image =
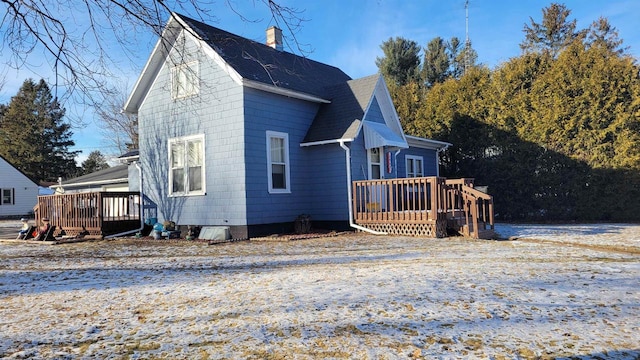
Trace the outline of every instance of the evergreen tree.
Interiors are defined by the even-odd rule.
[[[69,124],[63,122],[65,111],[53,97],[48,86],[43,79],[36,83],[31,79],[27,79],[19,90],[18,94],[13,97],[3,113],[0,123],[0,154],[8,160],[24,173],[37,181],[56,181],[58,177],[68,177],[76,173],[75,155],[80,151],[70,151],[68,148],[76,144],[71,140],[72,134]]]
[[[443,39],[437,36],[428,43],[425,49],[423,65],[422,70],[424,83],[428,87],[430,87],[437,83],[442,83],[451,75],[450,66],[451,64],[447,49],[447,45]]]
[[[622,47],[623,40],[619,38],[618,33],[616,28],[612,26],[606,18],[602,17],[592,23],[588,30],[587,43],[590,46],[602,46],[609,50],[618,54],[624,54],[627,49],[626,47]]]
[[[394,38],[390,38],[380,46],[384,53],[384,57],[377,57],[375,62],[388,84],[393,84],[401,86],[418,79],[420,74],[420,60],[419,56],[420,48],[416,42],[399,37]]]
[[[554,58],[576,38],[580,38],[584,36],[585,31],[576,32],[576,20],[568,20],[571,11],[563,4],[552,3],[549,7],[542,9],[543,15],[541,24],[536,22],[530,16],[531,25],[525,25],[523,30],[525,34],[525,40],[519,45],[524,52],[549,52]]]
[[[103,154],[100,151],[96,150],[90,153],[85,161],[82,162],[81,167],[81,174],[79,175],[84,175],[88,174],[105,169],[109,168],[111,166],[107,162]]]
[[[594,168],[612,168],[629,167],[640,170],[640,163],[631,159],[637,159],[640,154],[632,150],[630,143],[637,143],[640,137],[637,131],[638,118],[634,115],[640,105],[633,95],[640,93],[639,69],[630,58],[621,56],[611,49],[599,46],[588,48],[583,42],[575,41],[555,60],[547,72],[537,78],[531,92],[531,111],[527,120],[531,126],[526,138],[571,158],[582,161]],[[622,154],[619,149],[627,149]]]

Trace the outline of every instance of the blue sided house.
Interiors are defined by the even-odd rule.
[[[139,190],[155,204],[159,221],[172,220],[178,225],[227,226],[235,239],[292,231],[295,218],[302,214],[310,215],[314,227],[339,229],[353,227],[366,229],[371,227],[355,224],[356,212],[406,210],[408,206],[393,206],[393,193],[400,194],[394,185],[370,182],[396,179],[438,177],[438,153],[451,144],[405,135],[383,78],[378,74],[354,80],[338,68],[287,52],[283,48],[281,31],[274,27],[268,29],[265,44],[235,35],[179,14],[173,14],[128,99],[124,111],[138,115],[139,125],[139,152],[142,178],[140,190],[130,183],[131,190]],[[360,202],[356,199],[357,181],[368,181],[367,193]],[[404,202],[406,193],[435,195],[432,190],[419,190],[413,185],[403,190]]]

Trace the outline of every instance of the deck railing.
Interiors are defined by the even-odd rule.
[[[421,177],[380,180],[353,181],[353,210],[355,223],[364,226],[385,224],[401,225],[406,224],[433,224],[436,230],[430,233],[439,235],[450,225],[460,231],[466,236],[479,237],[479,231],[493,228],[494,224],[493,211],[493,201],[491,196],[474,188],[473,179],[461,179],[449,180],[438,177]]]
[[[435,222],[438,218],[442,219],[442,210],[445,205],[445,189],[443,185],[446,179],[437,177],[423,177],[419,178],[406,178],[379,180],[353,181],[353,199],[354,219],[358,224],[375,223],[398,223]]]
[[[56,226],[56,235],[62,230],[68,235],[74,235],[85,230],[94,235],[107,236],[139,227],[141,212],[141,198],[139,192],[89,192],[57,195],[39,196],[38,203],[35,208],[36,221],[39,225],[44,217],[49,218],[51,225]]]
[[[447,208],[448,218],[457,221],[461,228],[463,235],[471,237],[478,238],[480,231],[487,230],[494,230],[494,208],[492,196],[474,188],[473,179],[464,178],[462,179],[456,179],[446,180],[447,194]]]

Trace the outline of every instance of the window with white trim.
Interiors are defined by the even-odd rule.
[[[288,134],[279,132],[266,131],[267,153],[268,179],[268,189],[270,193],[291,193],[290,182],[289,148],[288,139]]]
[[[169,192],[170,196],[202,195],[205,193],[205,172],[204,149],[204,135],[199,135],[170,139],[169,142],[169,181],[170,187]]]
[[[408,155],[405,157],[406,165],[406,177],[424,177],[424,167],[423,156],[418,156]]]
[[[199,66],[197,61],[187,63],[174,66],[171,73],[172,81],[172,95],[174,99],[178,99],[196,95],[199,93]]]
[[[1,198],[0,201],[0,205],[13,205],[14,203],[14,189],[12,188],[2,188],[4,189],[0,189],[0,194]]]

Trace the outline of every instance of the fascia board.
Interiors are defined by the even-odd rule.
[[[183,22],[173,13],[170,19],[157,42],[134,86],[132,91],[124,105],[123,111],[129,113],[136,114],[146,94],[155,80],[157,75],[164,64],[164,60],[168,55],[170,47],[178,36],[181,30],[187,28],[187,25]]]
[[[301,142],[300,147],[307,147],[319,145],[323,145],[337,143],[352,142],[355,140],[352,138],[350,139],[334,139],[318,141],[312,142],[302,143]]]
[[[422,148],[427,149],[438,150],[445,149],[453,144],[449,143],[430,139],[406,135],[407,142],[410,147]]]
[[[283,88],[270,85],[264,83],[246,79],[242,79],[242,84],[247,87],[289,97],[318,103],[331,103],[331,101],[312,95]]]
[[[400,136],[406,141],[406,137],[404,131],[400,122],[399,117],[396,110],[386,84],[382,75],[380,75],[376,84],[374,91],[374,95],[377,99],[386,122],[390,120],[391,124],[387,124],[393,131],[394,127],[398,131]]]
[[[121,179],[116,179],[97,181],[91,181],[78,183],[58,184],[49,186],[49,188],[54,189],[58,188],[59,187],[65,187],[74,188],[93,185],[105,185],[119,183],[128,183],[128,178],[119,178]]]

